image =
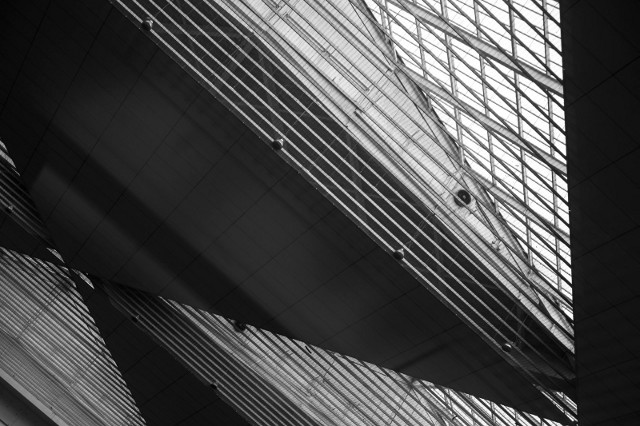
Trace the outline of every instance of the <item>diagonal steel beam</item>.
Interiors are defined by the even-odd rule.
[[[0,347],[0,371],[11,378],[12,386],[44,408],[43,413],[58,424],[80,426],[118,424],[141,425],[145,423],[122,377],[74,284],[75,272],[65,267],[62,259],[53,247],[49,234],[40,219],[36,208],[4,146],[0,142],[0,148],[7,154],[0,156],[0,202],[10,207],[9,220],[14,220],[24,231],[37,239],[46,248],[38,254],[43,258],[33,258],[0,247],[0,326],[2,343]]]
[[[465,29],[455,26],[450,22],[438,15],[417,4],[404,0],[388,0],[389,3],[404,9],[416,17],[424,25],[433,27],[458,40],[466,44],[485,57],[493,59],[512,70],[529,78],[543,87],[561,96],[563,93],[563,86],[561,82],[532,66],[517,59],[491,44],[477,37]]]
[[[562,174],[566,176],[567,168],[567,164],[544,151],[528,143],[515,133],[480,111],[462,101],[450,93],[411,69],[403,65],[399,65],[399,69],[407,75],[429,94],[434,95],[466,112],[471,117],[479,122],[487,129],[498,136],[531,153]]]

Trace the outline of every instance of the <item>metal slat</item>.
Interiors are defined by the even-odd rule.
[[[22,386],[48,406],[68,424],[81,426],[90,424],[111,425],[143,425],[144,423],[130,394],[95,327],[89,314],[73,284],[60,267],[8,251],[0,248],[0,293],[7,308],[0,313],[0,321],[3,329],[9,332],[5,337],[21,347],[20,354],[15,354],[11,363],[4,364],[3,369],[14,377]],[[50,392],[44,391],[47,383],[55,383],[57,394],[64,395],[64,400],[51,399]],[[13,324],[22,324],[17,329]]]
[[[236,330],[230,320],[143,292],[103,282],[114,305],[128,316],[139,315],[137,324],[171,352],[199,377],[207,379],[218,378],[220,395],[230,392],[229,387],[237,384],[238,377],[230,376],[224,380],[221,370],[225,353],[239,365],[276,389],[292,389],[286,394],[296,402],[297,407],[312,416],[322,414],[322,424],[391,425],[437,424],[442,425],[513,425],[516,420],[522,425],[556,425],[557,423],[432,384],[426,381],[418,380],[281,336],[249,326],[242,331]],[[260,410],[255,425],[269,424],[269,419],[278,416],[279,406],[254,404]],[[250,385],[232,389],[243,394],[248,401],[256,397],[260,390]],[[385,414],[371,412],[377,407],[382,407]],[[203,348],[215,346],[217,355]],[[317,392],[316,399],[305,389]],[[238,399],[230,399],[232,405],[238,404]],[[186,345],[186,341],[193,343],[191,350]],[[314,383],[327,383],[320,387]],[[205,335],[208,343],[201,340]],[[398,393],[401,388],[405,394]]]
[[[116,307],[130,316],[137,317],[137,324],[177,358],[205,383],[215,383],[219,394],[227,399],[248,417],[254,419],[256,424],[293,425],[317,425],[323,424],[302,411],[276,389],[241,362],[235,354],[226,352],[215,342],[205,338],[202,331],[194,327],[186,318],[185,314],[161,300],[130,289],[124,289],[108,286],[106,288]]]

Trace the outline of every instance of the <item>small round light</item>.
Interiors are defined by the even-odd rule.
[[[464,189],[461,189],[456,192],[454,199],[456,204],[460,207],[462,207],[470,204],[472,199],[471,195],[468,191]]]
[[[397,260],[403,260],[405,256],[405,252],[404,248],[399,248],[393,252],[393,257]]]
[[[282,149],[284,146],[284,140],[281,138],[276,138],[278,139],[274,139],[271,144],[272,148],[277,151]]]
[[[140,315],[138,314],[136,314],[131,316],[131,320],[135,323],[139,322],[140,318]]]
[[[148,17],[144,19],[142,23],[142,28],[146,31],[150,31],[153,27],[154,21],[149,17]]]
[[[14,205],[10,204],[5,207],[5,210],[7,214],[11,214],[13,213],[15,209]]]
[[[511,343],[507,342],[506,342],[502,344],[501,348],[504,352],[509,353],[513,350],[513,346]]]

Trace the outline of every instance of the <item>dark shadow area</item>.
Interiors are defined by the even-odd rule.
[[[638,77],[640,73],[640,2],[621,0],[609,2],[564,0],[560,2],[565,72],[566,126],[569,167],[569,186],[576,340],[577,398],[580,425],[640,425],[640,288],[639,284],[640,268],[640,86]]]

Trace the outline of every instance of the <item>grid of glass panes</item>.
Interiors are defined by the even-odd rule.
[[[366,0],[368,5],[379,23],[393,41],[398,55],[407,67],[419,73],[457,99],[456,105],[437,95],[427,94],[431,105],[450,135],[456,139],[463,150],[467,164],[477,174],[490,181],[530,213],[526,217],[509,203],[495,198],[499,211],[514,231],[535,268],[558,289],[558,300],[567,314],[571,315],[571,287],[567,187],[567,174],[531,151],[543,152],[560,164],[566,164],[565,134],[562,89],[562,67],[558,2],[542,0]],[[511,143],[474,118],[474,109],[519,137],[531,149],[526,150]],[[406,2],[415,5],[433,19],[430,23],[411,14]],[[482,43],[498,55],[477,48],[477,43]],[[514,62],[507,64],[499,58],[509,58]]]

